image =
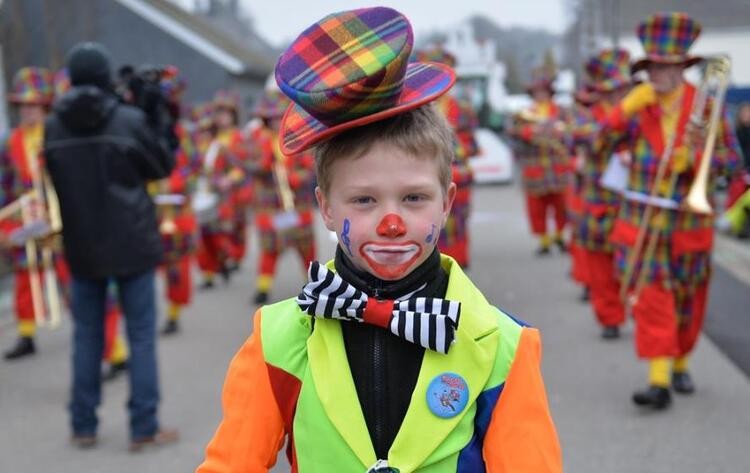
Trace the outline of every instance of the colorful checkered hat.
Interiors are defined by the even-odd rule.
[[[701,32],[702,26],[683,12],[666,12],[653,14],[638,25],[637,34],[647,56],[639,60],[633,66],[633,73],[643,69],[651,62],[667,64],[683,64],[687,67],[700,62],[702,58],[688,55],[688,51]]]
[[[556,79],[556,72],[545,66],[540,66],[532,69],[530,82],[526,85],[526,91],[530,94],[534,89],[545,88],[552,92],[554,92],[553,84]]]
[[[305,30],[280,57],[275,72],[277,82],[282,91],[293,101],[283,117],[280,134],[282,150],[287,154],[294,154],[345,130],[387,118],[418,107],[435,99],[446,92],[455,81],[455,75],[451,68],[435,63],[408,62],[413,46],[413,31],[407,18],[397,11],[382,6],[341,12],[329,15]]]
[[[456,57],[437,44],[436,45],[429,48],[417,51],[413,54],[412,59],[413,61],[426,62],[435,62],[446,65],[450,67],[456,67]]]
[[[8,102],[15,104],[49,105],[53,100],[52,79],[51,74],[47,69],[39,67],[23,67],[15,75],[13,80],[11,93],[8,96]]]
[[[268,119],[274,119],[281,118],[290,104],[290,101],[279,89],[275,88],[266,90],[263,95],[256,104],[253,110],[253,115],[256,117]]]
[[[589,59],[585,66],[592,88],[600,92],[606,92],[615,90],[621,87],[632,83],[630,60],[630,56],[627,50],[617,48],[612,49],[605,49]]]
[[[64,68],[59,70],[54,74],[52,79],[54,95],[55,100],[59,100],[63,95],[69,91],[72,86],[67,68]]]

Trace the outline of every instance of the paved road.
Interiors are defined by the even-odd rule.
[[[672,410],[659,414],[641,413],[628,402],[632,390],[644,382],[647,367],[634,359],[631,327],[626,328],[624,338],[611,344],[600,340],[589,308],[577,301],[578,289],[567,279],[568,260],[560,254],[541,259],[533,256],[535,244],[527,234],[519,190],[513,187],[483,187],[476,190],[472,276],[490,300],[541,329],[544,340],[544,369],[550,401],[564,450],[566,471],[575,473],[750,472],[750,456],[747,451],[750,428],[750,381],[707,337],[702,340],[695,355],[694,368],[698,391],[692,398],[677,398]],[[220,417],[220,391],[225,369],[232,355],[251,330],[253,310],[250,306],[253,259],[248,259],[241,273],[228,286],[197,295],[194,305],[185,313],[183,334],[162,341],[159,348],[163,398],[162,423],[180,428],[182,442],[172,447],[136,455],[127,453],[125,404],[128,384],[122,378],[106,386],[101,413],[100,445],[92,451],[79,451],[69,447],[65,405],[69,387],[70,326],[39,334],[39,353],[34,359],[15,363],[0,363],[0,473],[31,472],[190,472],[202,459],[202,451]],[[281,263],[282,275],[273,295],[278,298],[294,296],[302,282],[302,271],[293,254],[286,254]],[[727,298],[719,327],[741,323],[748,313],[746,299]],[[718,270],[713,292],[747,290],[747,281],[727,278]],[[324,229],[319,229],[321,259],[332,256],[333,245]],[[15,336],[7,325],[0,324],[0,347],[8,346]],[[282,460],[275,471],[289,471]]]

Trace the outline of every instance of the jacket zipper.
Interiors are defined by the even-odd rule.
[[[373,392],[375,399],[373,404],[375,409],[374,442],[377,451],[378,447],[383,446],[386,424],[385,391],[385,378],[384,374],[385,368],[385,362],[384,358],[385,352],[383,331],[377,328],[374,331],[372,352],[373,360]],[[381,288],[376,286],[373,291],[373,297],[379,300]]]
[[[375,413],[374,437],[375,445],[379,447],[383,446],[386,423],[385,415],[386,411],[384,404],[385,403],[384,354],[385,351],[384,346],[383,331],[375,327],[373,342],[373,388]]]

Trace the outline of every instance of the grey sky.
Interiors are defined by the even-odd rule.
[[[454,24],[475,13],[480,13],[489,17],[502,26],[517,25],[542,28],[561,33],[566,24],[567,17],[562,0],[394,0],[241,0],[241,3],[253,14],[257,31],[275,46],[282,46],[284,41],[292,40],[305,28],[327,14],[337,11],[376,5],[390,6],[402,12],[411,20],[417,35],[441,27]],[[183,5],[188,1],[182,0]]]

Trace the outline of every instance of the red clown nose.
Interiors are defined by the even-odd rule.
[[[383,237],[394,238],[405,235],[406,233],[406,226],[402,219],[399,215],[391,213],[384,216],[376,229],[378,235]]]

